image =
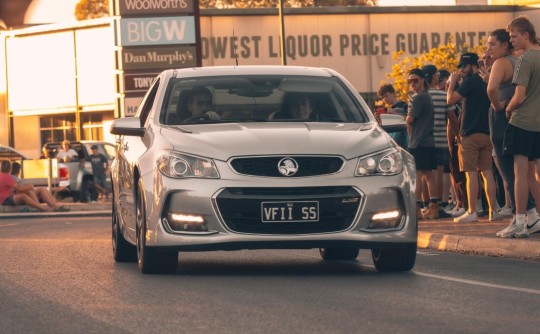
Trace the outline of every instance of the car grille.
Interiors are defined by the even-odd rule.
[[[292,188],[228,188],[224,190],[217,196],[216,201],[219,212],[226,226],[233,231],[243,233],[266,234],[301,234],[324,233],[347,230],[352,224],[362,201],[362,195],[352,187],[346,186],[337,187],[314,187]],[[262,203],[271,201],[281,202],[294,201],[315,201],[319,203],[319,222],[262,222]]]
[[[287,156],[288,158],[292,158],[298,162],[298,172],[295,174],[287,177],[300,177],[324,175],[336,173],[341,169],[344,162],[342,158],[338,157],[316,156]],[[231,161],[232,168],[238,173],[246,175],[273,177],[286,177],[278,171],[278,163],[286,156],[274,156],[270,157],[260,157],[236,158]]]

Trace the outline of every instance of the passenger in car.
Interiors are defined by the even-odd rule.
[[[171,125],[184,123],[189,120],[199,117],[206,117],[211,120],[219,120],[220,116],[215,111],[211,111],[213,97],[211,92],[207,87],[201,86],[196,86],[190,90],[182,92],[179,97],[177,105],[176,113],[172,114],[168,116],[167,124]]]
[[[290,93],[285,96],[283,100],[282,107],[281,111],[275,113],[270,115],[269,119],[288,119],[311,120],[318,120],[318,114],[315,109],[316,109],[316,103],[314,99],[307,94],[301,93]]]

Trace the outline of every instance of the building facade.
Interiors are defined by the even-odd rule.
[[[40,148],[46,141],[87,139],[115,141],[109,133],[109,124],[114,118],[133,115],[140,98],[132,98],[124,109],[116,107],[117,85],[128,86],[144,93],[154,73],[135,73],[128,83],[118,75],[117,59],[120,54],[136,69],[138,63],[161,61],[177,67],[180,60],[166,54],[159,57],[151,52],[127,55],[115,46],[115,19],[108,18],[67,24],[54,24],[0,32],[0,139],[0,143],[10,145],[34,157],[39,155]],[[417,56],[452,39],[458,44],[479,45],[493,29],[502,28],[517,15],[526,15],[540,28],[540,9],[512,6],[466,6],[462,7],[380,7],[287,9],[284,16],[286,65],[317,66],[333,68],[347,77],[361,94],[368,96],[377,90],[380,84],[392,70],[394,52],[402,50],[408,55]],[[200,17],[202,66],[273,64],[281,64],[278,9],[247,9],[243,10],[203,10]]]

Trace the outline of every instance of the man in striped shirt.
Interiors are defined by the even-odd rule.
[[[439,89],[439,73],[436,66],[431,64],[423,66],[422,70],[425,74],[425,79],[429,86],[428,92],[432,99],[434,118],[434,125],[435,155],[437,163],[437,170],[435,171],[436,197],[439,204],[439,217],[442,218],[452,217],[444,211],[442,206],[443,199],[448,200],[449,184],[449,153],[447,135],[447,121],[449,117],[453,117],[457,125],[457,119],[453,110],[455,106],[447,104],[447,99],[446,92]],[[443,184],[446,178],[446,185]]]

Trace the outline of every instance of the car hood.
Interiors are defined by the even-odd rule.
[[[349,159],[389,147],[389,139],[382,129],[374,123],[279,123],[237,123],[194,125],[179,127],[165,127],[161,129],[162,136],[171,143],[175,150],[225,161],[234,156],[257,155],[293,155],[297,154],[308,155],[339,155]]]

